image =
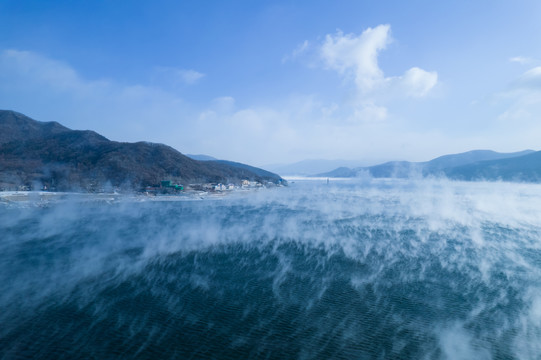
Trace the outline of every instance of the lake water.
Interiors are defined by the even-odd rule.
[[[0,203],[0,359],[95,359],[120,358],[176,359],[204,358],[223,359],[255,358],[268,359],[537,359],[541,353],[541,185],[490,183],[465,183],[430,180],[416,181],[364,180],[348,182],[297,181],[287,188],[235,194],[222,198],[197,201],[141,201],[131,198],[112,202],[70,199],[42,204],[28,202]]]

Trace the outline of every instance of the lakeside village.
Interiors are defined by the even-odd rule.
[[[216,193],[229,192],[237,190],[249,190],[287,186],[287,181],[282,179],[281,179],[276,183],[269,181],[265,183],[254,181],[245,180],[240,181],[242,182],[236,185],[232,183],[224,184],[220,183],[192,184],[185,186],[181,184],[176,184],[169,180],[162,180],[160,186],[151,187],[153,186],[147,186],[144,190],[144,195],[153,196],[157,196],[163,194],[169,194],[167,195],[178,194],[184,192],[199,192]]]
[[[152,196],[197,193],[216,193],[229,192],[237,190],[249,190],[287,186],[287,180],[279,179],[276,183],[271,181],[265,182],[251,181],[246,179],[237,184],[231,183],[224,184],[222,183],[201,183],[185,185],[175,183],[170,180],[162,180],[160,184],[155,186],[149,186],[134,192],[141,195]],[[36,183],[32,185],[6,186],[0,186],[0,192],[29,192],[33,191],[48,192],[57,192],[56,187]],[[90,183],[79,191],[83,193],[121,193],[126,192],[124,188],[108,186],[101,186],[95,183]]]

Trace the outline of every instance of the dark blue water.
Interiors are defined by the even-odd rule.
[[[220,359],[256,358],[269,359],[390,359],[540,359],[541,343],[541,186],[491,183],[402,182],[375,181],[359,183],[297,183],[287,188],[199,201],[145,201],[122,199],[112,203],[73,199],[40,204],[28,202],[0,204],[0,359],[97,359],[120,358],[177,359],[203,358]]]

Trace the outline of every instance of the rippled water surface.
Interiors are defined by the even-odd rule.
[[[536,359],[541,355],[541,186],[503,183],[458,183],[434,181],[367,181],[334,183],[298,182],[286,188],[229,196],[219,200],[185,201],[61,201],[39,206],[30,203],[0,204],[0,359],[174,358],[363,359]]]

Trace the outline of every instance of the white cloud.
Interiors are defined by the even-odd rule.
[[[504,122],[510,122],[515,123],[520,122],[524,122],[524,120],[530,120],[532,116],[532,114],[528,111],[523,108],[518,107],[520,108],[511,108],[507,110],[498,116],[498,120]]]
[[[399,80],[402,84],[407,95],[414,97],[422,97],[428,94],[429,91],[436,85],[438,78],[437,72],[429,72],[424,70],[417,67],[413,67],[407,71]]]
[[[350,117],[350,121],[354,123],[366,123],[382,121],[386,119],[388,115],[388,111],[386,107],[376,105],[372,102],[367,102],[354,109],[352,117]]]
[[[386,77],[378,62],[378,56],[381,51],[386,49],[392,41],[390,33],[390,25],[380,25],[374,28],[368,28],[359,35],[351,34],[345,34],[339,30],[335,35],[328,34],[320,47],[320,56],[324,63],[325,67],[336,71],[346,79],[352,79],[362,96],[371,95],[380,92],[392,93],[399,97],[424,97],[437,85],[438,77],[435,71],[430,72],[417,67],[412,67],[401,76],[395,77]]]
[[[538,66],[531,69],[522,74],[519,78],[514,81],[513,85],[515,88],[531,90],[541,90],[541,66]]]
[[[519,56],[515,56],[517,57],[511,57],[509,60],[510,62],[514,62],[518,63],[522,65],[530,64],[530,63],[534,62],[534,59],[527,57]]]
[[[196,83],[196,82],[205,76],[205,74],[198,72],[194,70],[184,70],[182,69],[177,71],[178,77],[184,81],[185,83],[190,84]]]
[[[199,72],[191,69],[181,69],[173,67],[165,67],[159,66],[154,68],[154,80],[157,80],[167,82],[171,84],[181,84],[192,85],[196,83],[204,77],[205,77],[205,74]]]
[[[229,113],[233,111],[235,107],[235,100],[233,97],[229,96],[222,96],[224,97],[219,97],[212,100],[212,106],[211,106],[214,110],[225,113]]]
[[[387,44],[391,42],[389,25],[380,25],[374,28],[367,28],[361,35],[357,36],[353,34],[344,34],[340,30],[334,35],[327,34],[320,50],[320,54],[325,63],[328,68],[333,69],[346,76],[353,76],[356,85],[363,91],[369,91],[379,84],[383,81],[383,73],[378,65],[377,58],[380,51],[386,48]]]

